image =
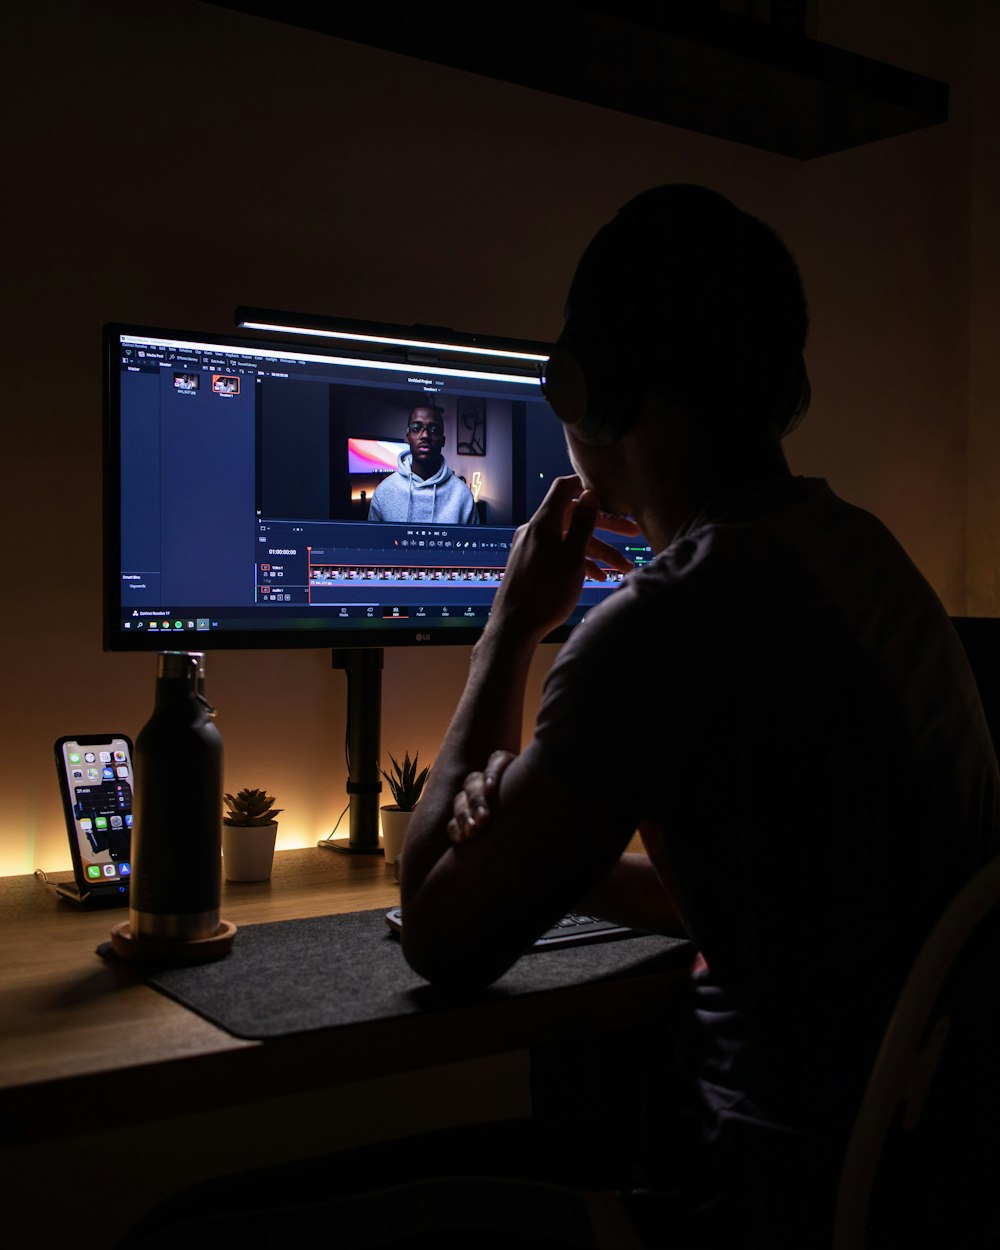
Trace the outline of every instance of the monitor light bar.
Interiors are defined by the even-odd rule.
[[[395,334],[362,328],[362,323],[345,323],[332,319],[294,314],[276,314],[269,311],[237,308],[236,323],[238,328],[341,340],[356,343],[456,353],[537,364],[545,364],[551,353],[545,344],[527,344],[537,350],[524,350],[525,344],[518,344],[517,349],[503,345],[504,340],[476,340],[457,335],[453,338],[413,337],[403,327],[394,327]],[[447,335],[449,331],[437,329],[436,334]]]
[[[532,353],[508,351],[494,348],[460,346],[441,342],[370,335],[292,325],[283,325],[265,322],[248,321],[241,323],[241,328],[306,335],[404,347],[455,352],[544,363],[548,359],[547,355]]]

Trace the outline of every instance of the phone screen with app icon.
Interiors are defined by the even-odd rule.
[[[54,744],[77,890],[81,897],[119,896],[119,901],[127,901],[131,867],[131,835],[133,820],[133,789],[134,779],[131,741],[125,734],[65,736]]]

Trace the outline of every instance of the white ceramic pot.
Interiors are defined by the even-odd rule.
[[[222,823],[222,847],[224,876],[228,881],[243,882],[264,881],[271,877],[277,826],[277,821],[263,826],[236,826]]]
[[[412,814],[411,810],[402,811],[395,805],[384,805],[380,809],[383,844],[385,859],[388,864],[393,864],[402,851],[407,831]]]

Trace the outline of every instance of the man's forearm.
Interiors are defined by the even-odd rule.
[[[500,629],[488,627],[473,650],[467,682],[436,759],[424,793],[411,819],[403,862],[401,897],[405,905],[450,845],[446,831],[454,799],[469,772],[482,768],[493,750],[519,752],[527,678],[535,648],[535,641],[509,638]]]

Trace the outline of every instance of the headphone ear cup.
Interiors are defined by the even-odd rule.
[[[584,370],[572,352],[561,344],[556,344],[541,371],[541,385],[544,396],[555,414],[560,420],[576,432],[585,425],[589,404],[589,390]]]
[[[607,445],[622,435],[632,425],[638,402],[636,375],[623,363],[620,368],[603,370],[595,378],[568,346],[557,343],[542,371],[541,382],[543,394],[556,415],[580,441],[595,445]],[[588,352],[588,360],[597,357],[598,353]]]

